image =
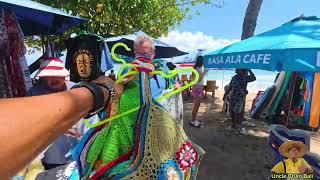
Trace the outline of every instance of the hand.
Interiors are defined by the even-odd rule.
[[[302,173],[306,173],[308,169],[306,166],[302,165],[298,167],[299,172]]]
[[[110,78],[106,76],[100,76],[99,78],[91,82],[98,83],[102,83],[100,84],[106,83],[111,85],[109,86],[112,86],[115,90],[115,95],[114,99],[117,100],[120,98],[123,91],[124,84],[125,84],[131,80],[129,78],[125,78],[122,82],[118,83],[118,84]]]

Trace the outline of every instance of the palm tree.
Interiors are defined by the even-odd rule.
[[[242,33],[241,40],[243,40],[254,35],[255,27],[256,29],[256,24],[257,20],[261,5],[263,1],[264,0],[250,0],[250,1],[247,7],[244,19]]]

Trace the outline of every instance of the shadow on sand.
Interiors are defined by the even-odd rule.
[[[269,174],[273,164],[273,156],[270,148],[267,142],[268,135],[267,130],[268,125],[266,123],[255,121],[257,126],[253,128],[247,128],[248,132],[248,135],[242,135],[236,131],[228,131],[224,129],[229,125],[230,121],[222,111],[222,100],[218,98],[212,98],[208,95],[207,97],[201,105],[197,118],[205,123],[205,127],[199,129],[189,126],[193,106],[191,97],[187,96],[184,96],[184,128],[187,134],[192,140],[200,145],[206,152],[205,156],[201,162],[197,179],[202,180],[212,180],[216,179],[223,180],[259,180],[265,179]]]

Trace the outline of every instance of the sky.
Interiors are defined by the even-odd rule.
[[[242,23],[249,0],[225,0],[225,5],[220,8],[213,7],[206,5],[198,5],[192,8],[193,11],[197,10],[201,11],[199,16],[194,16],[191,20],[187,19],[178,27],[168,33],[168,36],[159,38],[169,44],[177,47],[182,50],[189,52],[195,51],[202,48],[209,50],[214,50],[225,46],[235,42],[239,41],[242,31]],[[316,16],[320,17],[320,13],[319,9],[320,5],[320,0],[264,0],[261,7],[257,22],[255,34],[258,34],[277,27],[303,14],[306,16]]]

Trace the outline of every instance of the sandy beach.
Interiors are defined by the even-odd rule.
[[[249,121],[253,121],[256,125],[256,127],[246,128],[248,134],[244,136],[237,132],[233,131],[226,131],[225,129],[231,122],[222,111],[222,103],[223,91],[218,91],[216,94],[216,99],[212,98],[210,93],[201,105],[198,115],[198,119],[203,121],[206,126],[200,129],[189,126],[193,106],[191,97],[184,94],[184,128],[190,139],[199,144],[206,152],[206,153],[201,163],[198,175],[199,180],[212,180],[216,179],[223,180],[262,180],[267,178],[273,165],[274,159],[272,152],[267,142],[268,135],[268,124],[264,122],[250,119],[246,112],[246,117]],[[319,133],[313,133],[311,141],[311,150],[314,152],[320,148],[320,138]],[[247,95],[246,111],[248,112],[255,94],[252,93]]]

